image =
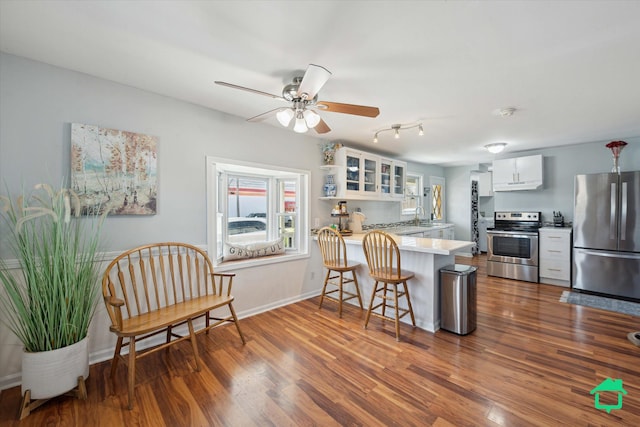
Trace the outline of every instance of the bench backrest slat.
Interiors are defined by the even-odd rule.
[[[212,277],[213,266],[206,253],[197,247],[183,243],[170,242],[142,246],[125,252],[114,259],[106,269],[103,279],[103,295],[105,299],[116,298],[124,301],[123,318],[130,317],[149,312],[180,302],[201,296],[219,293]],[[115,319],[114,310],[107,305],[107,311],[113,323]]]

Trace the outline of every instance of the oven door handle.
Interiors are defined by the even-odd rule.
[[[487,235],[494,235],[503,236],[526,238],[535,237],[539,236],[537,232],[518,232],[508,231],[490,230],[492,231],[487,231]]]

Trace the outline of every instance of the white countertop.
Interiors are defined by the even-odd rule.
[[[389,233],[397,243],[400,250],[427,253],[441,255],[451,255],[457,252],[470,248],[476,244],[473,242],[452,240],[436,239],[396,235],[398,234]],[[354,234],[350,236],[342,236],[346,244],[353,245],[362,245],[362,241],[365,234]]]

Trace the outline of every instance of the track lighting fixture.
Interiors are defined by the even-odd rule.
[[[419,129],[418,133],[419,137],[424,135],[423,123],[417,123],[419,124],[405,125],[399,124],[395,124],[391,125],[391,127],[379,130],[374,133],[373,143],[378,143],[378,135],[383,132],[388,131],[394,131],[394,138],[399,140],[400,136],[400,130],[411,129],[416,127]]]

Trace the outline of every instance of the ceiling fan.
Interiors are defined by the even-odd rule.
[[[379,114],[378,107],[373,107],[325,101],[318,101],[318,93],[331,76],[331,72],[319,65],[309,64],[303,77],[295,77],[291,83],[284,86],[281,96],[229,83],[221,81],[214,81],[219,85],[250,92],[289,102],[290,106],[277,108],[247,119],[247,121],[254,122],[262,121],[274,115],[283,126],[287,127],[295,117],[293,130],[302,134],[312,127],[318,134],[324,134],[331,130],[317,112],[318,110],[376,118]]]

